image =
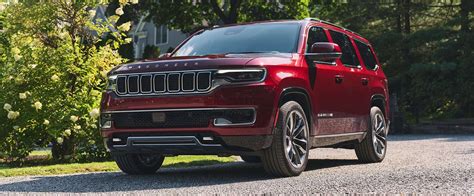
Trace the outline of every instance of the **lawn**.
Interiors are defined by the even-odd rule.
[[[110,161],[108,162],[98,162],[84,163],[62,164],[49,165],[39,166],[17,167],[9,167],[9,166],[0,164],[0,177],[23,176],[46,175],[71,174],[75,173],[96,172],[119,171],[118,167],[116,166],[115,162]],[[196,166],[209,165],[235,161],[236,159],[233,157],[202,156],[178,156],[176,157],[167,157],[164,162],[163,167],[183,167]],[[47,155],[43,152],[36,152],[31,156],[44,156]]]

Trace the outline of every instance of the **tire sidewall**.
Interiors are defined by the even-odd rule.
[[[387,153],[387,143],[385,140],[385,145],[384,152],[382,156],[379,156],[376,152],[376,150],[373,144],[373,136],[375,133],[375,128],[374,126],[376,118],[375,120],[375,118],[376,114],[380,114],[382,117],[384,121],[385,125],[385,129],[387,129],[387,125],[386,121],[385,116],[379,107],[372,107],[370,111],[370,129],[368,133],[368,136],[370,140],[371,144],[372,156],[378,161],[380,161],[384,159]]]
[[[306,167],[308,162],[309,152],[309,127],[307,118],[305,113],[301,106],[297,102],[291,101],[284,104],[280,109],[280,114],[278,119],[277,126],[276,130],[277,138],[276,142],[279,142],[282,147],[279,153],[283,153],[282,154],[285,160],[285,167],[294,174],[300,174]],[[308,137],[306,146],[307,152],[302,166],[298,168],[294,167],[290,162],[287,157],[286,152],[284,147],[286,131],[286,123],[289,117],[289,114],[293,111],[298,111],[302,115],[305,122],[305,129],[306,133],[305,133]]]

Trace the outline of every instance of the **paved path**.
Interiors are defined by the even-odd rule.
[[[317,193],[455,193],[474,194],[474,135],[422,135],[412,136],[391,136],[388,148],[388,155],[382,163],[372,164],[358,164],[353,150],[335,149],[316,149],[311,151],[310,160],[307,170],[301,176],[289,178],[272,178],[266,175],[259,164],[246,164],[241,162],[210,166],[180,169],[162,169],[158,174],[149,176],[128,176],[119,172],[109,173],[96,173],[56,176],[48,176],[0,178],[0,193],[93,193],[110,194],[121,193],[152,194],[160,193],[165,194],[175,193],[180,194],[217,194],[235,193],[239,194],[254,193],[304,193],[308,194]]]

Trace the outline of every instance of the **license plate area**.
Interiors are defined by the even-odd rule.
[[[166,113],[162,112],[153,112],[152,115],[152,122],[155,123],[164,123],[166,120]]]

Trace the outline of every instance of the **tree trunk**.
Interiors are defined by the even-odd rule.
[[[472,6],[474,6],[474,3],[472,3],[472,0],[461,0],[461,4],[460,6],[461,10],[460,11],[461,27],[461,31],[465,33],[469,33],[470,31],[470,25],[469,12],[473,10]]]
[[[57,143],[56,141],[52,142],[52,156],[54,160],[60,160],[65,161],[63,160],[68,160],[74,157],[75,151],[75,146],[74,141],[73,134],[67,138],[65,138],[62,144]]]

